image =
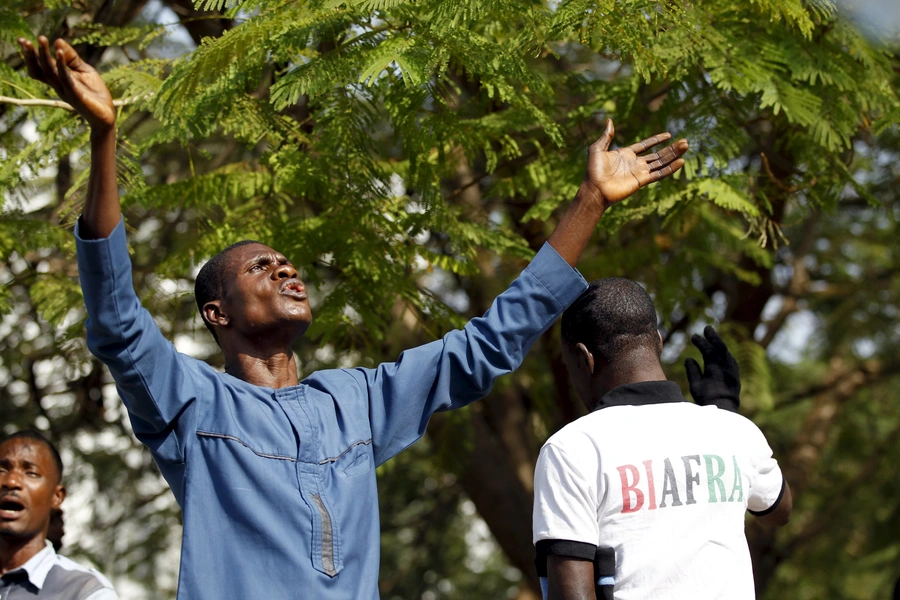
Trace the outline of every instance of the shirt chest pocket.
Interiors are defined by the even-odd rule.
[[[257,443],[249,436],[240,437],[236,435],[201,430],[197,430],[196,435],[201,438],[208,438],[221,440],[227,443],[238,444],[242,446],[257,456],[266,459],[284,460],[292,462],[296,462],[296,449],[291,455],[287,449],[271,448],[267,445],[261,445]]]
[[[354,478],[367,474],[373,467],[373,461],[371,455],[371,440],[357,441],[336,457],[323,460],[320,464],[329,465],[340,477],[347,478]]]
[[[234,397],[221,400],[215,410],[210,410],[202,415],[196,432],[199,437],[215,438],[229,445],[239,445],[261,458],[278,460],[297,461],[299,457],[301,439],[290,417],[277,402],[270,398],[255,398]]]

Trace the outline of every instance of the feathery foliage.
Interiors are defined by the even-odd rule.
[[[393,358],[404,345],[428,341],[483,310],[547,237],[557,209],[571,199],[583,175],[586,150],[612,116],[622,146],[666,129],[692,143],[683,172],[610,210],[581,269],[590,278],[617,275],[640,279],[654,295],[668,342],[667,361],[685,353],[686,333],[719,321],[742,366],[745,407],[768,428],[776,450],[789,454],[798,432],[777,419],[787,411],[811,411],[825,396],[798,387],[838,359],[846,369],[863,369],[862,355],[886,361],[896,346],[896,193],[890,186],[898,145],[897,46],[868,39],[824,0],[702,0],[684,5],[646,0],[460,0],[197,0],[192,11],[174,0],[128,1],[111,10],[100,2],[10,0],[0,7],[0,95],[21,99],[52,97],[50,89],[28,79],[12,45],[17,35],[66,34],[96,64],[119,100],[119,174],[139,293],[171,339],[216,364],[215,350],[192,307],[191,278],[203,260],[236,239],[257,238],[289,255],[313,290],[316,321],[297,351],[305,370]],[[3,191],[0,284],[0,419],[6,428],[36,423],[64,440],[64,449],[83,466],[82,481],[94,481],[114,499],[94,519],[95,530],[127,531],[135,547],[120,543],[109,556],[88,544],[78,549],[115,575],[135,578],[163,596],[171,581],[158,579],[176,512],[144,454],[129,462],[118,457],[137,450],[103,370],[87,354],[78,334],[84,313],[75,279],[70,231],[81,208],[87,184],[89,132],[73,114],[54,108],[0,104],[0,180]],[[410,471],[443,483],[437,472],[456,469],[458,477],[429,489],[428,510],[458,510],[446,494],[466,490],[496,533],[503,501],[474,497],[478,480],[451,441],[514,429],[499,444],[509,480],[508,500],[528,505],[528,484],[508,474],[526,472],[542,439],[576,413],[550,338],[537,346],[520,374],[471,411],[439,420],[430,443],[440,460]],[[810,581],[818,560],[834,562],[835,546],[818,542],[804,555],[800,525],[781,546],[789,566],[757,576],[761,591],[775,578],[780,584],[765,597],[822,597],[850,567],[838,560],[828,583]],[[836,446],[822,449],[823,472],[844,483],[854,467],[880,473],[847,439],[864,439],[873,409],[837,422]],[[817,319],[817,347],[786,367],[770,345],[793,315],[802,312]],[[485,581],[485,598],[533,584],[528,545],[497,534],[506,558],[522,572],[513,576],[495,565]],[[878,536],[874,521],[865,523],[869,578],[885,587],[898,545]],[[428,585],[435,598],[476,597],[468,578],[457,590]],[[411,588],[392,567],[382,586],[385,598]],[[835,508],[824,499],[799,505],[811,523]],[[154,519],[142,533],[125,516],[132,507]],[[101,443],[86,442],[84,431],[115,431]],[[880,429],[873,437],[886,453],[891,439]],[[382,499],[406,504],[409,489]],[[823,499],[831,492],[821,481],[811,483]],[[457,531],[450,554],[466,546]],[[876,522],[896,522],[896,509]],[[863,535],[847,525],[841,536]],[[878,494],[892,487],[878,479]]]

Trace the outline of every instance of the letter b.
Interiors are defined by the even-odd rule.
[[[622,487],[622,500],[623,504],[622,513],[629,513],[638,511],[643,506],[644,500],[644,493],[636,487],[639,482],[639,472],[636,466],[629,464],[617,467],[620,476]],[[627,471],[631,473],[633,482],[629,485]],[[631,504],[631,495],[632,491],[635,495],[635,503]]]

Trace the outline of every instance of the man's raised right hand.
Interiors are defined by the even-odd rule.
[[[669,132],[658,134],[627,147],[615,150],[609,150],[615,131],[612,120],[608,118],[604,133],[590,148],[584,183],[595,190],[601,201],[604,209],[630,196],[641,188],[665,178],[677,171],[685,164],[681,156],[690,148],[687,140],[682,139],[654,153],[637,156],[654,146],[671,139]]]
[[[30,40],[18,37],[18,42],[23,52],[28,72],[31,77],[49,85],[54,89],[61,99],[70,104],[88,123],[95,132],[110,132],[115,128],[116,112],[109,90],[97,71],[79,57],[76,51],[66,41],[59,39],[54,43],[55,57],[51,54],[48,37],[39,36],[37,50]]]

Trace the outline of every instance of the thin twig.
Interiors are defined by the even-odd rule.
[[[71,112],[75,112],[75,108],[70,104],[60,100],[38,99],[25,99],[9,97],[0,95],[0,103],[22,106],[44,106],[63,109]],[[113,106],[125,106],[146,98],[151,94],[147,94],[133,97],[113,100]]]
[[[788,186],[778,180],[771,169],[768,158],[764,152],[760,152],[760,154],[765,172],[773,183],[779,188],[785,192],[791,194],[804,189],[814,187],[817,182],[817,178],[813,178],[804,186]]]
[[[0,96],[0,103],[12,104],[22,106],[46,106],[60,108],[69,111],[74,112],[74,108],[68,103],[61,101],[42,99],[21,99],[4,96]]]

